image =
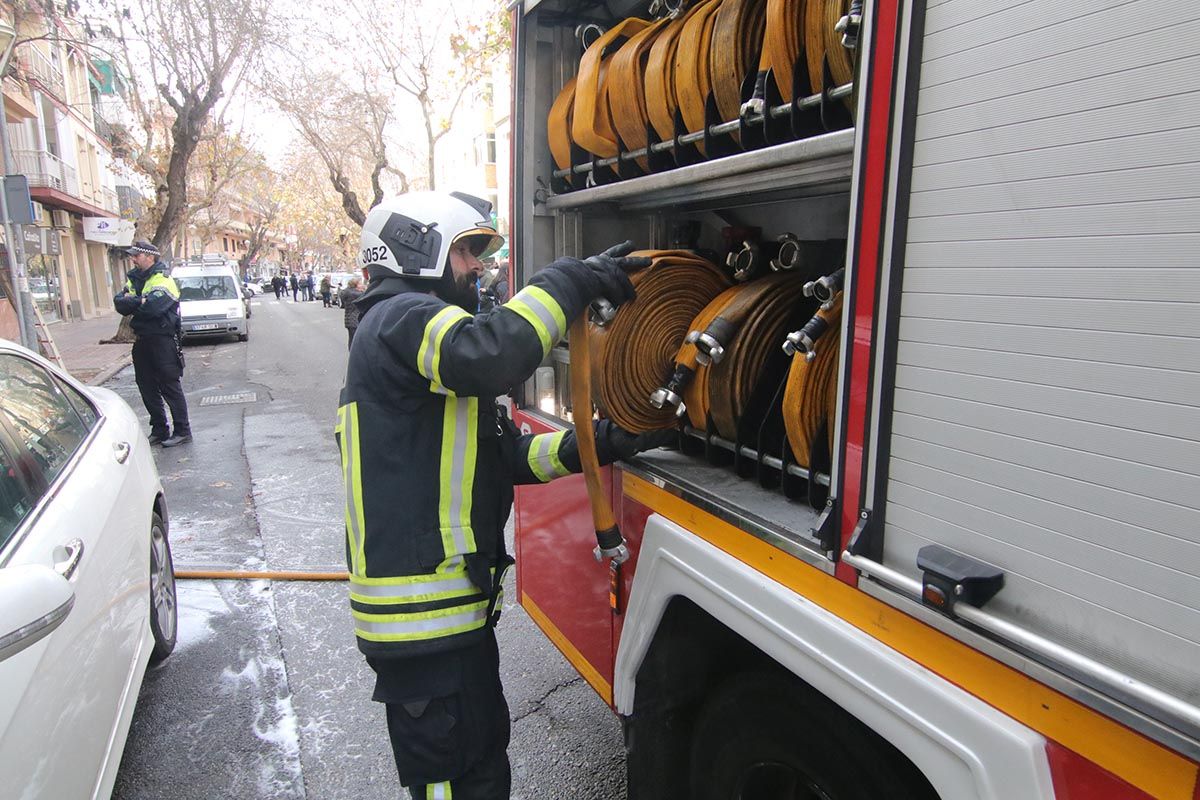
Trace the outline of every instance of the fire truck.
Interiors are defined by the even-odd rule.
[[[838,79],[830,51],[784,95],[775,74],[764,96],[750,69],[735,117],[721,117],[710,97],[701,129],[685,125],[603,155],[569,141],[568,164],[556,160],[547,122],[591,45],[625,20],[687,14],[687,3],[520,0],[513,6],[513,287],[559,255],[585,257],[627,237],[650,249],[696,247],[737,264],[737,231],[755,228],[761,241],[839,242],[842,310],[827,452],[803,461],[776,435],[718,432],[682,418],[679,448],[652,451],[606,468],[604,485],[631,556],[623,563],[593,559],[594,528],[581,476],[518,488],[515,511],[519,603],[624,723],[630,798],[1200,798],[1200,7],[1161,0],[873,0],[835,4],[836,34],[852,46],[850,80]],[[560,345],[514,397],[513,417],[525,432],[555,432],[593,415],[588,399],[569,396],[570,352]]]

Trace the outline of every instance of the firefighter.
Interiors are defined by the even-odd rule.
[[[583,261],[561,258],[535,274],[525,289],[489,314],[476,316],[481,261],[500,246],[487,201],[459,193],[418,192],[400,196],[371,209],[362,228],[359,265],[367,270],[369,286],[357,303],[361,316],[351,348],[336,428],[346,488],[346,528],[352,614],[358,646],[377,675],[372,699],[383,704],[400,781],[417,798],[509,798],[509,716],[501,685],[494,627],[501,611],[501,584],[511,560],[502,537],[517,483],[538,483],[581,470],[573,431],[523,436],[494,399],[530,377],[575,317],[599,296],[617,305],[635,296],[626,270],[646,261],[628,257],[629,243]],[[604,464],[674,440],[675,434],[630,434],[603,420],[595,424],[598,449]]]
[[[150,419],[149,443],[170,447],[192,442],[192,437],[186,401],[181,382],[184,364],[181,343],[181,321],[178,288],[161,260],[159,249],[148,241],[137,241],[127,250],[135,267],[128,272],[124,290],[114,297],[114,307],[121,315],[131,315],[131,326],[136,338],[131,350],[136,382]],[[164,399],[171,412],[171,426],[169,430],[163,406]]]

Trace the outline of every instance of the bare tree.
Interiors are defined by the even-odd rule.
[[[360,71],[353,86],[337,73],[311,71],[302,59],[292,56],[287,79],[267,77],[261,80],[260,87],[290,119],[304,140],[320,159],[327,171],[330,184],[340,197],[344,214],[358,226],[362,226],[367,211],[382,201],[385,191],[383,180],[385,173],[394,177],[400,191],[407,191],[409,183],[406,173],[390,163],[385,131],[393,120],[392,105],[387,97],[372,88],[376,81],[370,72]],[[364,208],[359,189],[365,190],[369,199]]]
[[[430,188],[436,188],[436,145],[453,127],[455,116],[461,105],[474,94],[483,95],[481,83],[488,75],[496,58],[509,47],[509,16],[502,0],[447,1],[433,3],[428,0],[398,4],[395,14],[379,15],[377,7],[363,0],[349,0],[349,7],[357,22],[355,44],[364,49],[390,78],[397,89],[416,103],[420,111],[425,142],[425,183]]]
[[[141,130],[133,133],[129,158],[154,186],[155,200],[147,219],[153,231],[148,238],[161,249],[166,249],[189,212],[189,163],[209,129],[209,123],[223,98],[233,94],[243,82],[264,42],[270,37],[271,23],[268,0],[134,0],[127,6],[99,0],[111,13],[111,24],[94,25],[102,39],[111,35],[111,44],[131,81],[131,101]]]

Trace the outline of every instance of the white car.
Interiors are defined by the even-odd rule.
[[[5,797],[52,798],[109,798],[148,661],[165,658],[175,646],[177,604],[164,494],[147,440],[132,409],[112,391],[82,385],[20,346],[0,339],[0,767]]]
[[[230,266],[185,264],[172,270],[171,276],[179,290],[180,311],[183,338],[236,335],[239,341],[248,341],[250,307],[239,280]]]

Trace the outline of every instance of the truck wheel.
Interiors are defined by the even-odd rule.
[[[696,800],[874,800],[881,797],[936,798],[922,776],[902,756],[868,728],[794,676],[777,671],[755,671],[734,676],[721,686],[700,711],[693,729],[690,777],[692,798]]]

